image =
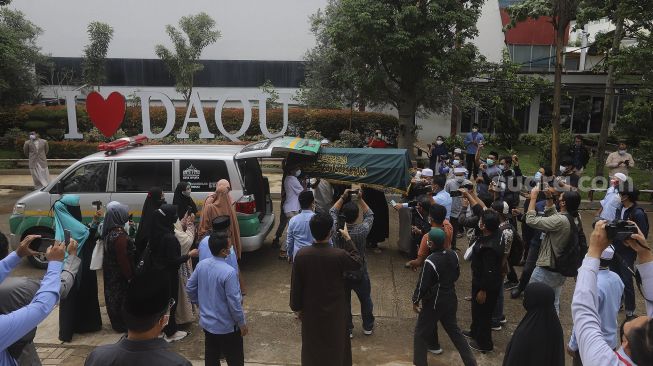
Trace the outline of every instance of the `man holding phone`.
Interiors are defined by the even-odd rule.
[[[7,349],[33,329],[50,314],[59,299],[62,264],[64,257],[65,246],[60,243],[56,243],[47,249],[46,254],[48,261],[47,271],[33,300],[27,305],[8,314],[0,315],[0,365],[11,365],[16,363],[15,356]],[[30,249],[30,244],[40,235],[28,235],[21,243],[15,252],[8,255],[0,261],[0,281],[4,281],[10,273],[21,261],[23,257],[34,255],[36,252]]]

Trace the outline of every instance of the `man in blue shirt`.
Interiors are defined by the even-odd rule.
[[[475,179],[477,175],[477,168],[475,163],[477,150],[480,143],[482,143],[484,139],[483,135],[478,131],[478,124],[474,123],[472,126],[472,131],[465,136],[464,142],[466,150],[466,165],[467,169],[470,173],[470,177],[473,173]]]
[[[60,243],[56,243],[47,249],[46,256],[48,260],[48,268],[40,287],[30,304],[8,314],[0,315],[0,366],[11,366],[16,365],[16,361],[6,349],[34,328],[50,314],[59,299],[59,294],[61,286],[60,278],[64,256],[65,246]],[[0,282],[4,280],[19,263],[23,257],[36,254],[29,247],[31,242],[41,236],[35,235],[28,235],[21,243],[17,250],[0,261]]]
[[[599,270],[597,274],[598,312],[600,319],[600,325],[603,338],[610,348],[615,349],[619,346],[618,337],[618,328],[617,319],[622,295],[624,291],[624,285],[619,275],[609,270],[609,266],[613,259],[614,255],[614,249],[610,246],[603,251],[600,257],[600,261]],[[573,330],[570,341],[567,347],[567,351],[574,360],[573,366],[582,365],[578,348],[577,338]]]
[[[241,303],[242,299],[240,292],[237,271],[225,262],[230,252],[230,244],[227,238],[217,233],[213,233],[209,238],[209,248],[214,257],[200,261],[188,282],[186,290],[192,303],[199,304],[200,317],[199,324],[204,330],[205,336],[205,365],[220,365],[220,355],[224,354],[229,366],[244,365],[243,336],[247,335],[248,331]]]
[[[452,204],[452,199],[450,194],[445,190],[446,180],[446,176],[442,175],[438,175],[433,178],[433,201],[432,203],[441,205],[446,208],[446,219],[449,220],[451,212]]]
[[[310,231],[309,223],[314,214],[314,195],[312,191],[304,191],[299,194],[300,213],[290,219],[287,232],[287,251],[289,263],[293,261],[295,255],[301,248],[312,245],[314,241],[313,237]]]
[[[216,217],[212,222],[212,233],[219,233],[228,239],[229,235],[227,231],[230,226],[230,217],[226,215]],[[200,242],[198,246],[199,254],[199,260],[201,261],[205,259],[214,257],[209,248],[209,239],[210,235],[206,235]],[[237,258],[233,245],[230,245],[230,252],[225,261],[240,274]]]

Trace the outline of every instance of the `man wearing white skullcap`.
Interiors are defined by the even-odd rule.
[[[601,207],[597,214],[601,220],[613,221],[615,219],[616,211],[621,205],[619,193],[619,187],[624,185],[622,184],[628,180],[628,178],[624,173],[617,173],[610,179],[610,186],[606,192],[604,199],[600,201]]]
[[[622,343],[618,336],[618,329],[617,319],[619,310],[621,303],[621,299],[624,289],[624,285],[619,275],[609,270],[609,265],[612,260],[620,260],[620,258],[615,256],[614,248],[610,245],[601,253],[599,270],[597,276],[598,303],[601,331],[604,339],[611,348],[615,349]],[[574,330],[567,348],[567,352],[571,355],[574,361],[573,365],[582,365],[578,350],[578,346]]]

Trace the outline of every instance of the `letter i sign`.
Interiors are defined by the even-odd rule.
[[[93,92],[87,95],[86,104],[86,110],[89,117],[94,126],[106,137],[112,137],[119,128],[123,121],[126,109],[126,105],[124,96],[118,92],[112,92],[106,100],[97,92]]]

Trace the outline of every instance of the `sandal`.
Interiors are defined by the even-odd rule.
[[[288,258],[286,251],[280,251],[278,258],[280,260],[287,260]]]

